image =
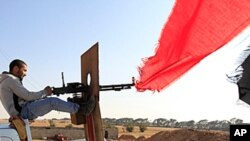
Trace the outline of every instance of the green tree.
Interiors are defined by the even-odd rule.
[[[134,128],[134,125],[130,124],[127,124],[126,126],[126,130],[129,132],[133,132]]]
[[[147,129],[147,125],[146,124],[142,124],[140,125],[139,126],[140,132],[143,132]]]

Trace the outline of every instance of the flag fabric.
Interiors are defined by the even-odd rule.
[[[176,0],[175,4],[169,17],[167,22],[163,28],[161,35],[158,42],[155,55],[144,60],[144,65],[139,68],[139,77],[135,85],[138,91],[153,90],[161,91],[161,90],[173,82],[189,70],[207,56],[223,46],[232,39],[250,24],[250,0],[183,0]]]

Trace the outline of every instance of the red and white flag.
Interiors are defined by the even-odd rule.
[[[154,90],[160,91],[161,90],[173,82],[189,70],[207,56],[225,45],[243,30],[250,24],[250,0],[179,0],[176,1],[168,20],[163,29],[160,37],[155,55],[150,57],[145,61],[143,66],[139,69],[140,76],[136,83],[137,91]]]

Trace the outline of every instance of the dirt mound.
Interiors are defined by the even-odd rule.
[[[119,141],[145,141],[146,137],[142,136],[141,136],[137,138],[132,135],[122,135],[119,137]]]
[[[146,137],[142,136],[138,137],[135,141],[145,141]]]
[[[221,131],[205,131],[199,130],[183,129],[179,129],[181,130],[166,131],[162,131],[156,134],[145,140],[146,141],[228,141],[229,139],[229,133]]]
[[[119,141],[135,141],[137,139],[132,135],[122,135],[119,137]]]

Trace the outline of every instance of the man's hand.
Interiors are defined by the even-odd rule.
[[[52,94],[52,88],[49,86],[45,87],[44,89],[46,92],[48,96]]]

